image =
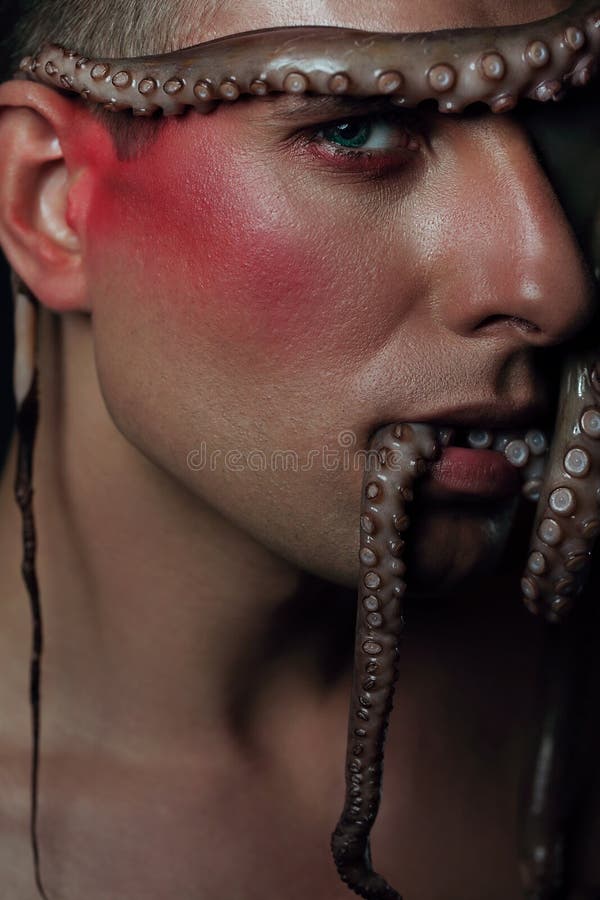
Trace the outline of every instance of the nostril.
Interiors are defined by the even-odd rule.
[[[479,323],[476,330],[481,331],[495,330],[500,326],[508,326],[516,329],[525,334],[533,334],[540,333],[541,329],[531,321],[520,317],[496,314],[487,317]]]

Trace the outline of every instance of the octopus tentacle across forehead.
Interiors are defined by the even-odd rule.
[[[243,95],[260,96],[279,92],[363,96],[390,95],[399,106],[413,107],[425,100],[436,100],[441,112],[460,112],[472,103],[483,102],[494,112],[510,111],[522,97],[542,101],[559,98],[567,86],[585,85],[597,71],[600,54],[600,0],[577,0],[568,10],[547,19],[516,26],[401,34],[374,33],[334,27],[287,27],[252,32],[226,37],[165,55],[132,59],[88,59],[78,52],[46,44],[34,57],[24,58],[20,70],[26,77],[75,93],[115,111],[132,110],[135,115],[177,115],[192,107],[208,112],[217,101],[233,102]]]

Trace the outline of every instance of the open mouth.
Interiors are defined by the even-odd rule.
[[[509,431],[505,429],[473,429],[457,427],[441,427],[438,432],[442,451],[438,460],[432,465],[429,489],[437,497],[453,497],[457,494],[474,498],[498,499],[517,495],[520,491],[528,499],[538,502],[548,454],[548,438],[542,429],[531,429],[527,431]]]

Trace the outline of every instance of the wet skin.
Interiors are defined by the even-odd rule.
[[[45,280],[34,286],[43,304],[64,314],[61,351],[47,319],[44,334],[45,410],[39,464],[39,514],[43,535],[41,574],[48,614],[47,772],[59,787],[47,797],[46,856],[52,884],[68,886],[60,900],[111,888],[130,898],[166,895],[164,846],[178,866],[177,894],[194,896],[199,882],[213,895],[234,896],[241,881],[257,896],[344,897],[328,859],[327,837],[339,811],[347,688],[333,691],[325,709],[303,668],[282,670],[268,687],[254,723],[263,769],[248,762],[221,729],[226,677],[245,677],[242,651],[260,632],[260,622],[294,590],[299,566],[348,586],[355,584],[360,471],[334,471],[321,463],[323,446],[340,452],[339,435],[352,431],[360,449],[380,424],[398,419],[509,428],[543,421],[546,398],[532,351],[557,346],[584,325],[591,308],[591,293],[576,241],[523,132],[511,118],[442,120],[429,114],[391,119],[379,108],[324,108],[317,101],[301,114],[288,97],[171,121],[135,159],[118,159],[111,138],[87,112],[74,105],[60,139],[68,163],[68,223],[79,244],[83,291],[55,293]],[[414,644],[407,649],[389,758],[389,788],[395,803],[384,809],[381,855],[390,876],[415,900],[519,896],[511,823],[537,644],[525,613],[505,607],[509,586],[499,581],[499,598],[475,593],[453,598],[452,612],[412,607]],[[562,5],[430,3],[383,3],[366,13],[341,2],[253,5],[252,14],[225,4],[204,33],[204,37],[273,25],[317,23],[392,30],[522,21],[553,13]],[[513,520],[514,499],[473,502],[430,483],[420,501],[416,575],[455,582],[498,556]],[[307,471],[253,471],[238,460],[227,474],[220,463],[225,452],[294,450],[302,464],[318,453]],[[342,152],[330,127],[351,117],[376,124],[387,150]],[[77,807],[87,752],[99,744],[116,751],[92,762],[106,787]],[[27,643],[27,622],[14,605],[5,616],[3,659]],[[18,551],[6,478],[2,497],[7,572]],[[20,754],[22,830],[18,871],[26,871],[27,753]],[[188,454],[203,441],[220,455],[214,472],[188,465]],[[289,854],[289,808],[277,798],[293,783],[296,854]],[[81,855],[68,839],[68,810],[92,849]],[[140,808],[150,825],[143,850],[149,874],[141,876],[138,819]],[[4,708],[21,709],[22,695],[4,682]],[[22,711],[11,740],[27,745],[27,721]],[[283,863],[267,873],[255,860],[268,851]],[[9,683],[23,685],[21,656],[11,663]],[[480,869],[458,839],[463,834],[481,856]],[[257,815],[274,823],[269,835],[255,832]],[[92,349],[108,413],[98,395]],[[310,884],[301,880],[308,861],[315,870]],[[226,845],[239,850],[233,872]],[[145,772],[126,761],[146,759]]]

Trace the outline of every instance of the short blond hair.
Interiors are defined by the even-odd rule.
[[[0,81],[12,77],[23,57],[34,54],[42,44],[50,42],[82,53],[90,57],[131,57],[169,52],[202,40],[202,33],[224,0],[0,0],[0,15],[9,21],[8,32],[3,38],[0,53]],[[113,137],[120,158],[129,158],[144,148],[160,129],[161,119],[132,120],[131,116],[107,113],[99,106],[91,110],[104,124]]]
[[[7,51],[4,57],[15,71],[22,56],[33,54],[43,42],[53,42],[91,56],[132,56],[168,52],[182,47],[190,40],[199,41],[206,22],[213,15],[222,0],[23,0],[15,2],[8,1],[4,4],[14,24],[4,42]]]

